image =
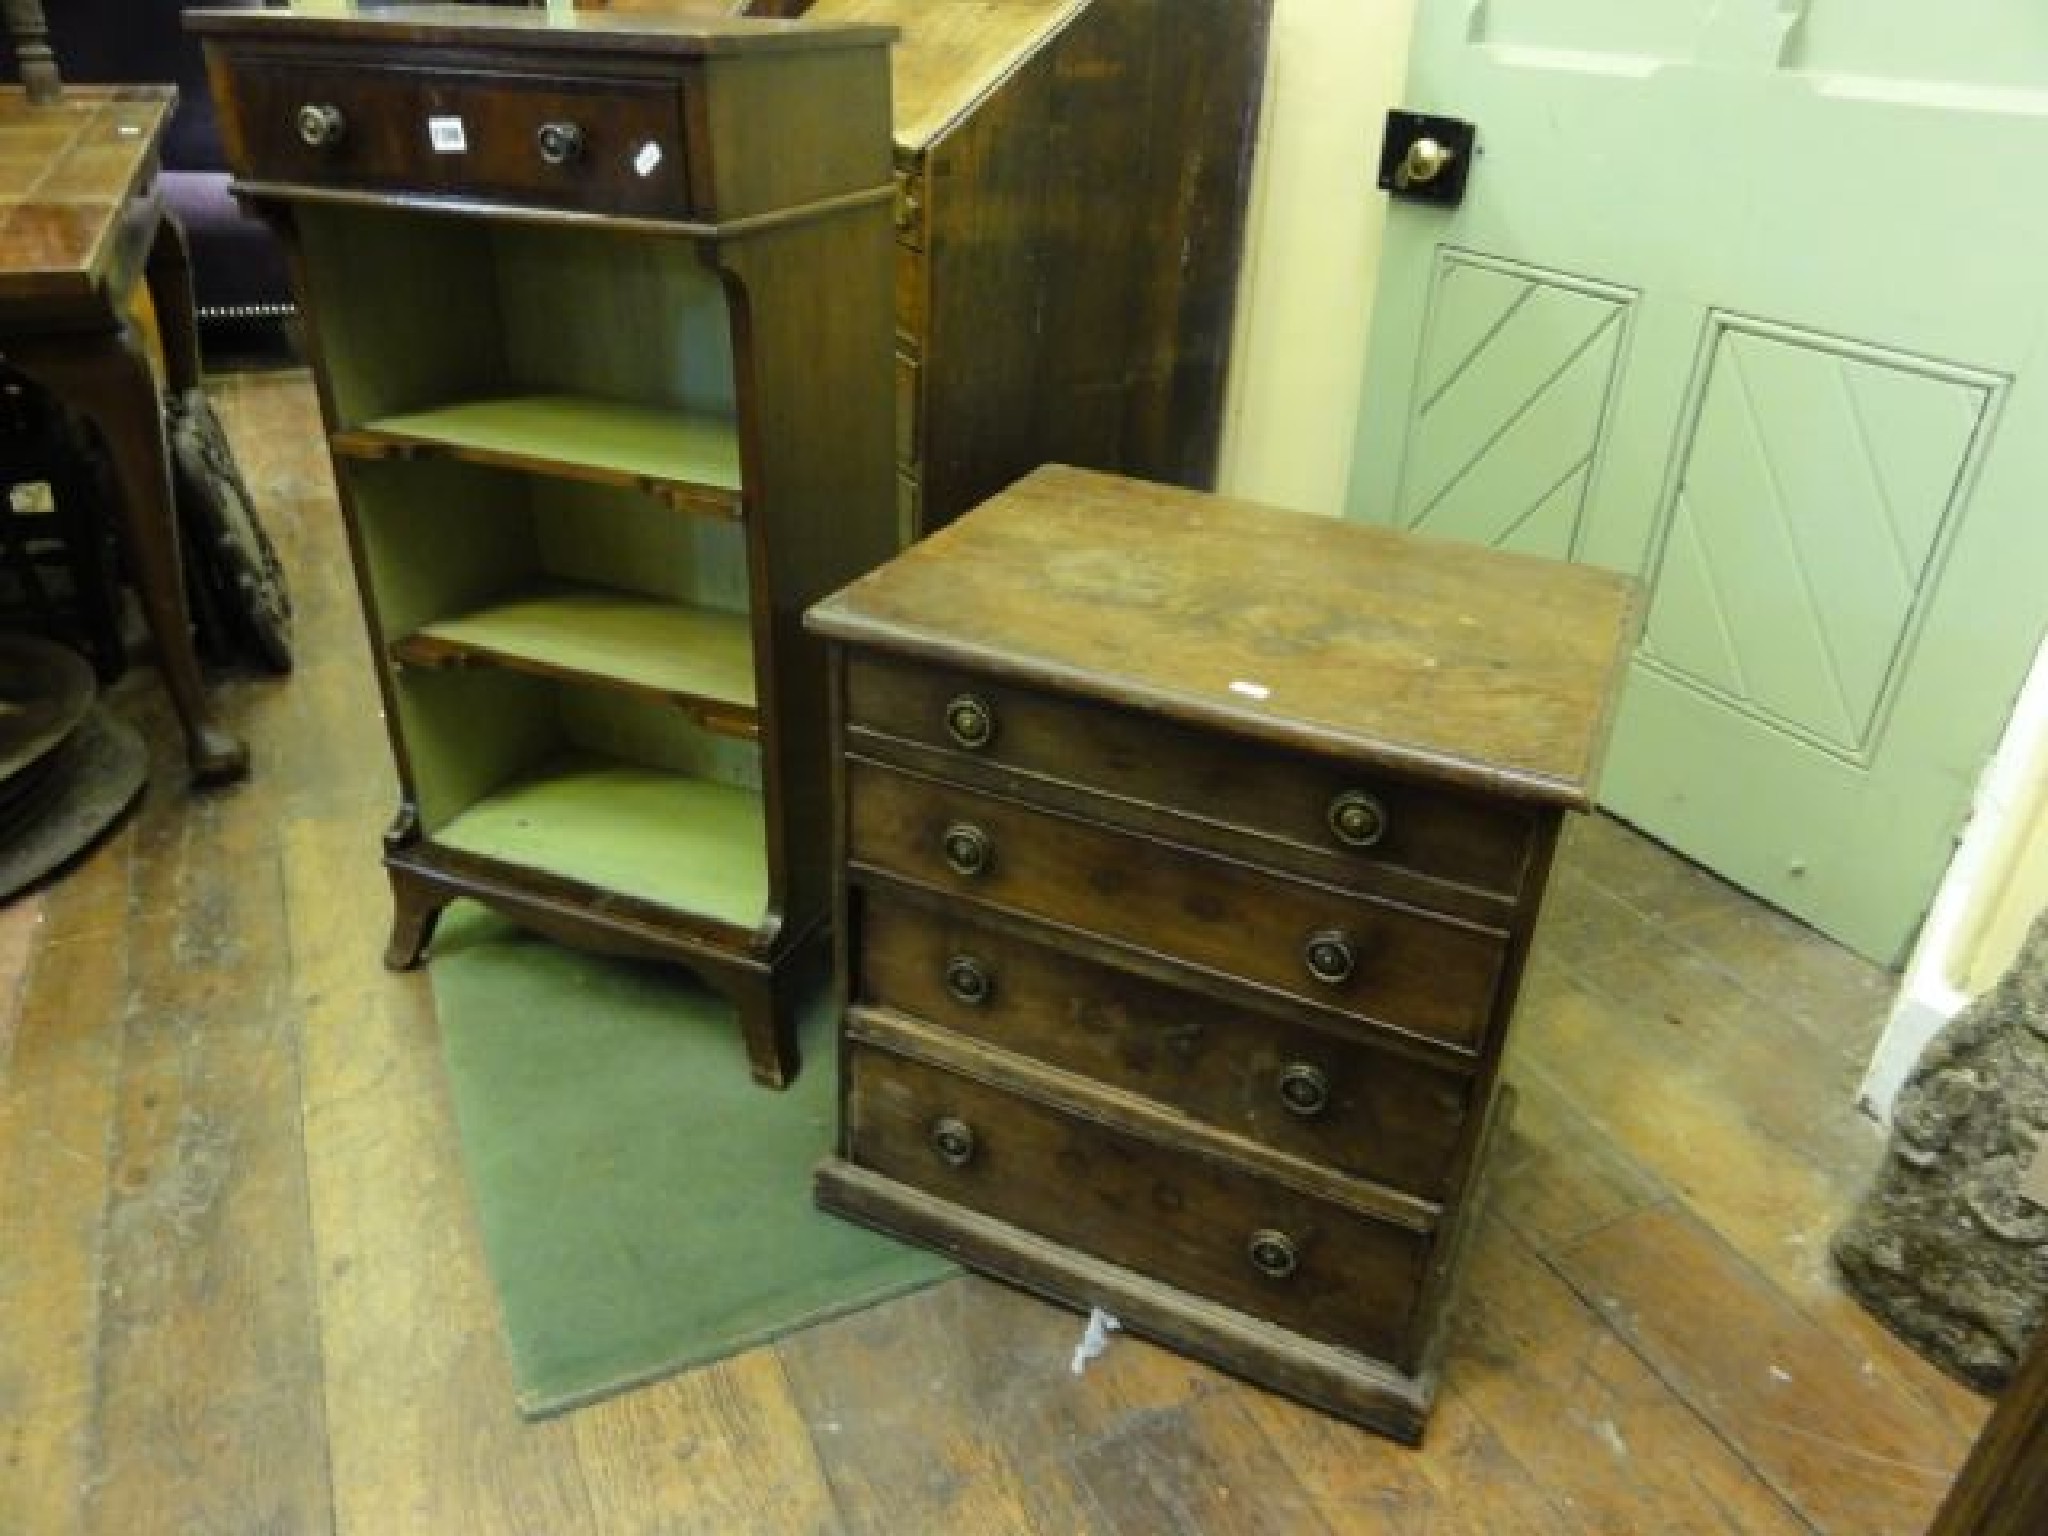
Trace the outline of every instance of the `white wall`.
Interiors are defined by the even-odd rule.
[[[1219,489],[1232,495],[1333,515],[1343,506],[1365,356],[1370,301],[1378,265],[1385,198],[1373,185],[1384,112],[1399,102],[1414,0],[1273,0],[1267,81],[1219,473]]]
[[[1940,888],[1904,976],[1898,1000],[1859,1091],[1859,1103],[1886,1124],[1898,1091],[1930,1040],[1969,999],[1992,986],[2015,955],[2025,931],[2048,898],[2048,645],[2041,647],[1997,752],[1977,789],[1970,824]]]

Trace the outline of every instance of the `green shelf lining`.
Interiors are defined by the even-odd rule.
[[[434,664],[427,650],[446,649],[544,675],[567,676],[676,699],[727,705],[752,721],[757,707],[751,626],[747,616],[586,585],[549,582],[524,590],[506,601],[426,625],[394,648],[399,658]]]
[[[752,931],[760,925],[768,905],[767,842],[763,801],[755,791],[587,755],[561,758],[481,799],[431,836],[434,843]]]
[[[540,394],[457,402],[431,409],[384,417],[335,434],[335,449],[344,456],[379,457],[407,449],[438,450],[477,461],[632,484],[648,483],[680,488],[736,502],[741,486],[737,426],[730,416],[563,394]]]

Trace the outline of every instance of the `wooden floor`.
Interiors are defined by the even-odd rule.
[[[202,798],[185,791],[161,693],[146,670],[118,691],[119,709],[151,728],[156,771],[140,813],[63,882],[0,911],[0,1533],[267,1533],[1005,1532],[1834,1533],[1919,1533],[1987,1411],[1870,1323],[1831,1278],[1825,1244],[1880,1151],[1850,1099],[1888,999],[1887,978],[1610,822],[1575,829],[1542,933],[1514,1051],[1521,1106],[1481,1235],[1429,1445],[1411,1453],[1128,1338],[1077,1379],[1067,1369],[1078,1320],[994,1284],[967,1278],[566,1417],[533,1425],[518,1418],[454,1139],[426,982],[378,968],[386,911],[376,840],[395,800],[309,387],[296,372],[218,381],[243,464],[294,575],[303,661],[293,679],[230,682],[225,705],[255,749],[250,783]]]

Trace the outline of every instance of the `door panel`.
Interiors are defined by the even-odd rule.
[[[1405,527],[1566,559],[1576,548],[1591,467],[1621,353],[1629,293],[1565,276],[1446,249],[1438,262],[1416,400],[1408,432],[1399,502]]]
[[[1961,490],[1997,381],[1914,360],[1843,351],[1827,339],[1716,315],[1710,330],[1703,387],[1681,436],[1681,468],[1664,514],[1641,660],[1757,721],[1867,766],[1880,712],[1932,583],[1938,539]]]
[[[1923,95],[1934,85],[2048,90],[2048,14],[2040,6],[2003,0],[1946,0],[1932,8],[1922,0],[1857,0],[1853,3],[1811,5],[1788,41],[1784,62],[1791,69],[1912,85]]]
[[[1900,958],[1939,880],[1980,770],[2041,637],[2048,587],[2048,370],[2048,205],[2029,193],[2029,168],[2048,161],[2048,12],[2027,0],[1930,7],[1902,0],[1477,0],[1418,0],[1408,106],[1477,120],[1480,152],[1460,210],[1393,203],[1354,459],[1350,515],[1631,570],[1649,585],[1646,626],[1602,791],[1610,809],[1878,960]]]
[[[1651,59],[1685,57],[1690,53],[1711,7],[1702,0],[1494,0],[1473,7],[1472,41],[1504,46],[1528,46]]]

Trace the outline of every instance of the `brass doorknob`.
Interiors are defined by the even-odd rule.
[[[1395,185],[1402,188],[1428,183],[1440,175],[1455,157],[1456,151],[1433,138],[1423,136],[1410,144],[1396,172]]]

